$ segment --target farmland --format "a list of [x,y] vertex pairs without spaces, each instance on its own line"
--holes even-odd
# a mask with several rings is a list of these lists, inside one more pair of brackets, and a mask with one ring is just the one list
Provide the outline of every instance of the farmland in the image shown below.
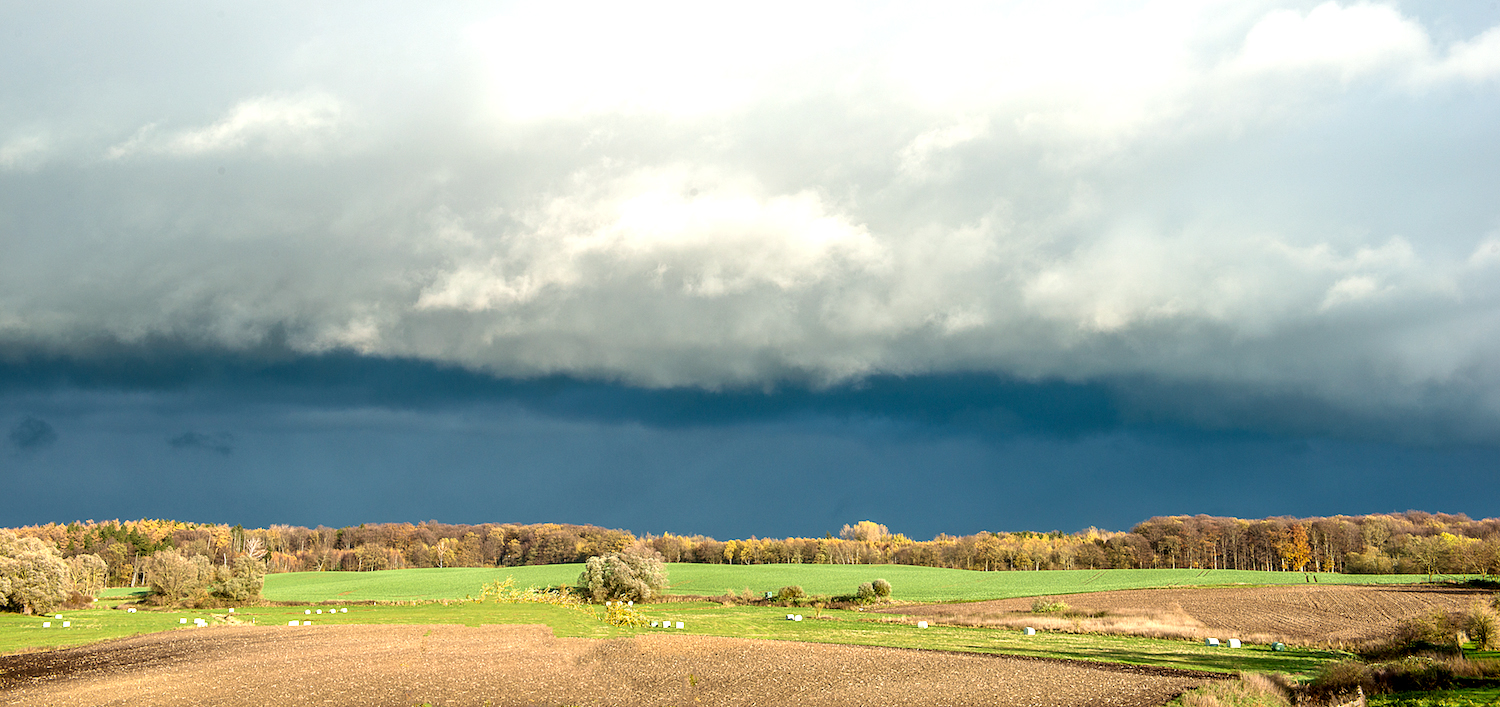
[[[1308,580],[1300,573],[1235,570],[1057,570],[1041,572],[982,572],[902,565],[717,565],[674,563],[668,565],[671,582],[667,594],[717,596],[729,590],[773,591],[787,585],[801,585],[808,594],[825,595],[849,594],[859,583],[882,577],[893,583],[893,599],[906,602],[964,602],[1048,595],[1164,587],[1239,585],[1302,585]],[[507,568],[458,568],[391,570],[382,572],[310,572],[267,575],[263,594],[270,601],[398,601],[462,599],[487,582],[514,576],[519,585],[551,586],[575,583],[582,568],[581,563]],[[1321,574],[1320,584],[1408,584],[1426,581],[1426,575],[1349,575]]]
[[[922,675],[910,655],[943,662],[948,654],[978,654],[994,664],[957,662],[945,668],[955,684],[989,691],[988,675],[1041,675],[1043,665],[1014,659],[1071,661],[1066,665],[1122,665],[1149,672],[1126,679],[1112,672],[1050,677],[1138,691],[1146,705],[1186,687],[1199,673],[1274,672],[1306,677],[1347,654],[1295,646],[1281,653],[1255,643],[1236,650],[1203,646],[1201,641],[1045,630],[1034,636],[941,614],[945,611],[1016,614],[1030,604],[1024,597],[1075,594],[1068,599],[1083,607],[1090,597],[1118,611],[1129,597],[1153,604],[1221,592],[1271,591],[1301,595],[1310,590],[1301,574],[1182,570],[1136,570],[985,573],[905,566],[833,565],[671,565],[672,591],[683,599],[638,606],[647,619],[683,622],[684,628],[614,627],[602,621],[599,607],[578,610],[546,604],[504,604],[470,601],[484,583],[510,576],[521,586],[570,584],[578,578],[578,564],[503,569],[451,568],[359,573],[299,573],[268,576],[264,594],[273,604],[207,611],[143,609],[135,613],[106,608],[62,612],[72,627],[43,629],[37,617],[0,615],[0,652],[89,644],[117,638],[120,642],[50,654],[57,665],[86,666],[111,644],[149,657],[174,646],[197,646],[232,675],[241,659],[254,654],[271,669],[276,651],[291,650],[317,635],[318,645],[372,650],[397,676],[413,664],[380,652],[404,650],[459,666],[474,645],[528,646],[539,654],[578,657],[604,648],[581,648],[569,642],[579,639],[620,639],[590,646],[624,646],[615,659],[653,670],[685,670],[706,680],[701,695],[737,695],[734,664],[770,665],[799,660],[830,686],[850,679],[830,667],[857,654],[862,662],[889,662],[892,674]],[[848,594],[856,584],[878,577],[892,581],[896,603],[873,611],[738,605],[688,598],[748,589],[757,593],[796,583],[812,594]],[[1395,592],[1426,577],[1319,575],[1319,590],[1351,594]],[[143,672],[102,673],[64,682],[83,691],[129,674],[131,680],[177,680],[142,667]],[[0,676],[52,670],[42,658],[0,657]],[[135,598],[140,590],[114,589],[99,604],[106,606]],[[817,704],[817,697],[782,690],[773,697]],[[590,667],[583,680],[611,680],[609,669]],[[873,648],[922,649],[923,653],[849,653]],[[451,684],[413,679],[441,697]],[[1158,681],[1151,672],[1164,670],[1189,682]],[[65,698],[41,687],[27,696]],[[788,611],[805,614],[803,622],[786,621]],[[183,696],[183,704],[206,697],[197,691]],[[915,626],[923,618],[940,622],[926,629]],[[507,689],[498,675],[491,684],[497,690]],[[193,619],[203,619],[210,628],[193,628]],[[341,705],[337,694],[329,692],[328,702]],[[1373,579],[1382,586],[1354,587]],[[659,695],[679,689],[662,684]],[[1026,619],[1045,628],[1042,616]],[[903,693],[874,693],[870,699]]]

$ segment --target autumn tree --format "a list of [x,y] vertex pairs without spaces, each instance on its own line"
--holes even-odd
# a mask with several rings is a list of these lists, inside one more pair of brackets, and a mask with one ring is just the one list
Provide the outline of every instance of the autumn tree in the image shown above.
[[668,586],[666,569],[659,553],[648,549],[633,549],[589,558],[578,580],[581,589],[595,601],[603,601],[613,599],[648,601],[657,595]]
[[65,600],[71,585],[68,565],[48,542],[33,537],[20,537],[8,530],[0,529],[0,606],[28,614],[48,612]]

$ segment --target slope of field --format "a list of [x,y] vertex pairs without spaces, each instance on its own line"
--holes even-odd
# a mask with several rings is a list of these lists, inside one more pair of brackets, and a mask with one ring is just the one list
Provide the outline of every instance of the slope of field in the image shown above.
[[611,641],[556,638],[543,626],[394,626],[225,627],[145,636],[67,650],[0,657],[0,703],[34,705],[149,704],[235,707],[280,704],[358,705],[409,704],[796,705],[878,704],[892,706],[975,704],[1080,705],[1159,705],[1205,678],[1146,669],[879,648],[659,634]]
[[[729,590],[761,593],[796,584],[812,595],[851,594],[860,583],[883,577],[892,583],[894,599],[916,602],[978,601],[1019,597],[1161,587],[1235,585],[1301,585],[1307,581],[1302,573],[1183,569],[1015,571],[987,572],[895,565],[718,565],[676,563],[668,565],[671,594],[717,596]],[[457,599],[478,593],[482,584],[514,575],[517,584],[543,586],[575,583],[583,565],[579,564],[501,568],[448,568],[393,570],[377,572],[320,572],[267,575],[264,596],[271,601],[391,601]],[[1355,575],[1319,574],[1320,584],[1406,584],[1425,581],[1425,575]]]
[[1043,629],[1102,632],[1161,637],[1203,638],[1212,637],[1322,645],[1335,644],[1355,645],[1389,637],[1401,619],[1465,609],[1476,603],[1489,603],[1490,591],[1450,587],[1374,585],[1318,585],[1146,589],[1057,596],[1079,615],[1033,614],[1028,598],[968,603],[897,607],[877,610],[966,626],[1032,626]]

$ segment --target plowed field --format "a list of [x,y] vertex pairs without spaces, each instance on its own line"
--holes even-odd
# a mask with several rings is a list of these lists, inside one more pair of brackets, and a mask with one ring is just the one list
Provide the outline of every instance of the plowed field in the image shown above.
[[536,626],[398,626],[350,625],[310,627],[220,627],[162,633],[64,650],[0,657],[0,704],[69,707],[100,705],[207,706],[322,705],[345,706],[434,704],[439,705],[841,705],[1159,705],[1205,679],[1157,669],[1098,667],[1069,663],[897,649],[676,635],[655,635],[605,641],[554,637],[547,628]]
[[1306,585],[1302,586],[1174,588],[1102,592],[1055,597],[1080,613],[1104,613],[1098,617],[1070,617],[1030,613],[1032,599],[1011,599],[969,603],[898,607],[882,610],[952,624],[982,626],[1027,626],[1063,630],[1090,630],[1149,636],[1212,637],[1308,644],[1358,644],[1387,637],[1401,619],[1441,611],[1461,611],[1477,601],[1489,601],[1488,591],[1415,585]]

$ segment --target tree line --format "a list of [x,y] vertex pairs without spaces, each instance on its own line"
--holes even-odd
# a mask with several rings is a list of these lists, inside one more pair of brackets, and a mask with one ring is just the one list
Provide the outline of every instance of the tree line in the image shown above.
[[917,541],[872,521],[861,521],[819,538],[756,538],[720,540],[700,535],[637,535],[624,530],[569,524],[508,524],[380,523],[338,528],[279,525],[259,528],[162,520],[86,521],[15,528],[16,536],[38,539],[64,558],[91,554],[101,559],[109,586],[142,586],[154,556],[167,550],[183,558],[203,557],[208,567],[232,567],[237,558],[253,556],[270,572],[319,571],[368,571],[406,568],[512,566],[571,563],[632,548],[654,550],[668,562],[727,564],[900,564],[992,571],[1067,569],[1184,568],[1365,573],[1443,573],[1500,574],[1500,519],[1471,520],[1467,516],[1409,511],[1404,513],[1304,518],[1283,517],[1252,520],[1202,515],[1150,518],[1126,532],[1089,529],[1078,532],[987,532]]

